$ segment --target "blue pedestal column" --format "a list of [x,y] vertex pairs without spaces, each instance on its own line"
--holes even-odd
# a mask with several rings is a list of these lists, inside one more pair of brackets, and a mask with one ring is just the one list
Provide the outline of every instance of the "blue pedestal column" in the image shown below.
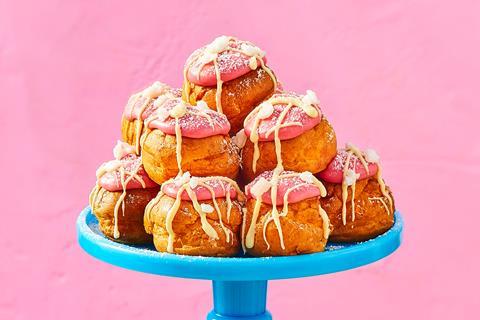
[[214,309],[207,315],[207,320],[272,320],[271,314],[266,309],[267,285],[267,281],[213,281],[213,289]]

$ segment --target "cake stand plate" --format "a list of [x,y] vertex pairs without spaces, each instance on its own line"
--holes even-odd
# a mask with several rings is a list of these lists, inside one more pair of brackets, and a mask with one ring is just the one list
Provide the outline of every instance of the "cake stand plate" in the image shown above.
[[403,222],[400,212],[395,212],[395,222],[392,228],[385,233],[369,241],[352,244],[340,244],[328,243],[325,252],[287,257],[264,257],[260,258],[244,257],[223,258],[186,256],[156,252],[153,245],[137,246],[116,243],[108,239],[100,232],[97,219],[92,213],[91,209],[87,206],[81,213],[77,220],[77,229],[79,245],[89,254],[105,262],[128,269],[148,273],[174,277],[212,280],[214,308],[207,316],[207,320],[263,320],[272,319],[271,314],[266,310],[267,280],[295,278],[312,276],[338,272],[355,268],[374,262],[387,256],[396,250],[400,245],[402,236]]

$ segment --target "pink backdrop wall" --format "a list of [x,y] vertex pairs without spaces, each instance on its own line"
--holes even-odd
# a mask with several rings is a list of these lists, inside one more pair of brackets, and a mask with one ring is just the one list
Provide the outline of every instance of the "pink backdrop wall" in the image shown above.
[[251,40],[267,51],[270,63],[287,88],[302,91],[309,88],[316,90],[340,140],[376,147],[382,156],[386,178],[396,194],[397,204],[404,214],[406,222],[404,246],[390,258],[370,266],[340,274],[307,279],[272,282],[270,286],[269,307],[277,319],[385,319],[479,319],[479,234],[480,217],[477,204],[480,174],[480,146],[478,139],[480,52],[480,6],[478,1],[276,1],[275,5],[257,1],[168,1],[133,1],[126,5],[103,1],[0,1],[0,132],[2,147],[0,152],[2,215],[0,226],[0,319],[154,319],[200,319],[211,307],[209,282],[165,278],[125,271],[94,260],[81,251],[76,242],[74,223],[95,181],[94,172],[99,163],[110,157],[113,143],[119,136],[119,116],[129,94],[156,79],[179,86],[183,61],[192,50],[221,34],[230,34]]

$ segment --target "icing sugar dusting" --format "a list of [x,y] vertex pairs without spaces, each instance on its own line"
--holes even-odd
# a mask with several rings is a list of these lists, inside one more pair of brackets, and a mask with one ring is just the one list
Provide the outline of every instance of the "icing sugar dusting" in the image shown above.
[[167,90],[157,97],[153,97],[145,96],[140,93],[132,96],[126,106],[124,112],[124,116],[129,120],[141,119],[144,120],[158,108],[158,105],[155,104],[156,101],[168,97],[170,98],[181,97],[181,89],[168,88]]
[[[297,172],[291,171],[283,171],[280,176],[279,182],[279,186],[283,186],[287,188],[295,187],[299,187],[298,190],[306,189],[309,186],[303,186],[301,185],[308,184],[306,185],[317,187],[313,184],[313,180],[307,181],[303,181],[301,173],[300,176]],[[262,176],[268,180],[266,181],[271,181],[271,179],[273,175],[273,171],[269,171],[262,174],[259,176],[262,177]],[[292,174],[296,176],[289,176],[287,175],[292,175]],[[288,176],[286,177],[281,177],[283,176]]]
[[[215,70],[213,60],[216,59],[220,75],[221,81],[228,81],[241,76],[258,67],[260,63],[253,64],[251,60],[252,56],[264,57],[265,53],[260,49],[250,42],[237,39],[233,37],[222,36],[217,38],[212,43],[194,51],[186,61],[185,68],[188,72],[187,75],[190,81],[202,85],[200,75],[202,73],[202,78],[209,79],[207,82],[211,82],[215,77]],[[214,85],[215,81],[207,84]],[[255,68],[251,67],[255,64]],[[236,51],[241,50],[242,52]]]
[[219,53],[218,61],[217,59],[220,72],[223,73],[233,70],[237,70],[245,66],[248,66],[249,62],[249,58],[241,53],[239,52],[225,51],[220,54]]
[[[260,141],[272,141],[274,138],[273,129],[277,123],[280,116],[288,104],[286,101],[296,101],[303,103],[302,96],[292,92],[276,93],[268,100],[259,105],[248,117],[246,121],[245,128],[247,135],[249,137],[256,117],[261,119],[257,129]],[[311,105],[317,112],[317,116],[313,117],[305,112],[305,109],[294,103],[286,114],[281,123],[282,127],[278,130],[280,139],[284,140],[293,138],[312,128],[321,121],[321,108],[317,105]],[[271,107],[273,103],[273,108]]]
[[[348,153],[345,149],[341,149],[336,156],[332,162],[333,169],[340,171],[344,171],[345,163],[348,157]],[[359,158],[354,154],[352,154],[347,168],[355,172],[358,167],[362,166],[362,164]]]
[[[338,150],[337,154],[327,167],[327,168],[318,174],[319,177],[325,181],[332,183],[341,183],[344,179],[350,186],[354,180],[361,180],[375,175],[378,170],[378,163],[368,161],[365,157],[365,153],[356,147],[351,145],[347,145],[347,148]],[[346,162],[350,152],[351,154],[348,165]],[[365,166],[362,162],[362,157],[364,158]],[[343,177],[345,173],[346,177]]]
[[[217,60],[220,73],[225,73],[233,70],[237,70],[249,65],[249,57],[239,52],[230,50],[219,52]],[[192,54],[187,60],[186,67],[191,68],[192,73],[198,73],[205,65],[201,58],[205,54],[207,46],[195,50]],[[238,45],[234,43],[231,43],[230,47],[236,48]],[[213,66],[212,61],[206,64]]]
[[[119,160],[113,160],[105,163],[98,169],[99,175],[97,183],[104,188],[110,191],[117,191],[122,190],[121,177],[121,170],[124,170],[126,178],[130,173],[134,173],[143,180],[147,188],[157,186],[157,184],[150,179],[143,167],[141,158],[134,154],[128,154]],[[127,183],[126,189],[138,189],[143,188],[141,182],[134,178]],[[115,166],[110,166],[113,162]],[[106,168],[106,170],[102,170],[102,168]]]
[[[201,138],[220,134],[224,135],[227,134],[230,129],[230,125],[225,115],[222,114],[210,109],[202,109],[191,106],[185,103],[179,98],[175,98],[168,101],[160,108],[151,114],[147,120],[150,129],[158,129],[167,134],[175,135],[175,125],[176,119],[171,116],[176,114],[171,112],[180,104],[183,104],[185,113],[182,113],[178,120],[182,135],[191,138]],[[165,110],[170,114],[167,118],[166,115]]]
[[[228,189],[230,192],[230,196],[233,200],[237,194],[235,187],[229,182],[219,177],[189,177],[187,181],[182,177],[178,177],[163,184],[162,189],[168,196],[176,198],[179,189],[186,183],[196,195],[199,200],[205,200],[212,199],[211,192],[201,184],[204,184],[213,190],[216,198],[222,198],[226,197]],[[187,192],[183,191],[180,197],[184,200],[191,200]],[[191,183],[194,178],[195,182]]]
[[181,97],[181,91],[178,89],[171,88],[167,85],[157,81],[156,82],[142,91],[131,96],[128,101],[123,114],[126,119],[130,120],[141,119],[139,118],[145,119],[146,117],[144,114],[147,109],[154,107],[154,102],[159,99],[167,97]]
[[[315,184],[313,175],[311,173],[307,172],[300,173],[292,171],[284,171],[280,174],[277,186],[277,193],[276,197],[277,201],[277,205],[283,204],[284,196],[288,190],[292,189],[288,195],[288,200],[291,204],[311,197],[320,196],[320,188]],[[264,185],[271,182],[273,175],[273,171],[266,171],[259,175],[259,176],[246,186],[246,193],[248,197],[258,199],[258,191],[262,191],[262,202],[269,203],[271,204],[271,195],[270,188],[257,188],[258,190],[254,190],[254,188],[257,184]]]

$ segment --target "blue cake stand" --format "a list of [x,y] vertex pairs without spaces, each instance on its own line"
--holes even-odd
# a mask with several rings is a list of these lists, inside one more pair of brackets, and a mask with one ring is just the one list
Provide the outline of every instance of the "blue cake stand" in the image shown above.
[[272,319],[271,314],[266,310],[267,280],[305,277],[332,273],[360,267],[386,257],[397,249],[401,242],[403,223],[400,213],[395,212],[395,224],[390,230],[374,239],[365,242],[346,245],[342,244],[327,244],[326,252],[289,257],[265,257],[261,258],[241,257],[227,258],[195,257],[156,252],[152,245],[148,246],[133,246],[116,243],[104,237],[100,231],[96,217],[92,213],[89,206],[81,212],[77,220],[78,241],[82,248],[91,255],[105,262],[128,269],[148,273],[166,276],[196,279],[205,279],[212,280],[214,308],[207,316],[207,320],[265,320]]

